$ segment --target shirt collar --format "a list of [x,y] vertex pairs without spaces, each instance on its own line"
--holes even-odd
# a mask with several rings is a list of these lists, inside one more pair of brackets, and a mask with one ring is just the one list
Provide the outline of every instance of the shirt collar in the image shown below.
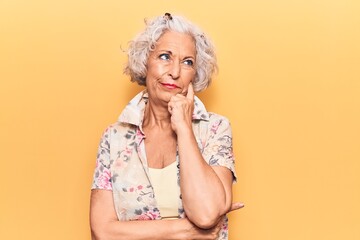
[[[118,119],[119,122],[132,124],[137,126],[141,126],[143,119],[144,112],[146,104],[148,100],[148,94],[145,89],[143,91],[137,94],[127,105],[120,115]],[[193,120],[203,120],[208,121],[209,119],[209,115],[204,105],[198,97],[194,96],[194,105]]]

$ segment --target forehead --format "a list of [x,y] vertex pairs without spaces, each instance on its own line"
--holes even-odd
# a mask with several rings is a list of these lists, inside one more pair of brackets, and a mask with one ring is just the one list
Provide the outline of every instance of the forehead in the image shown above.
[[190,35],[185,33],[181,33],[173,31],[166,31],[158,40],[156,45],[155,50],[167,50],[175,53],[177,52],[182,53],[188,55],[195,55],[196,50],[194,38]]

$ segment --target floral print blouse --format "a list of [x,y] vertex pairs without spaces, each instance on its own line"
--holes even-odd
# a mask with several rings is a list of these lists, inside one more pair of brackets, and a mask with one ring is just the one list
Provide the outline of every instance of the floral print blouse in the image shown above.
[[[98,152],[92,187],[92,189],[99,189],[112,190],[117,217],[120,221],[137,220],[154,220],[161,219],[161,214],[157,206],[156,197],[154,193],[149,175],[145,151],[144,140],[145,136],[142,127],[143,115],[148,97],[146,90],[141,92],[132,99],[122,112],[117,123],[110,125],[104,132],[100,142]],[[194,102],[193,125],[193,130],[200,150],[206,162],[212,166],[224,166],[231,170],[233,174],[234,181],[236,181],[236,175],[234,165],[234,159],[232,145],[232,134],[229,121],[224,117],[213,113],[207,112],[202,102],[195,96]],[[228,239],[228,224],[226,218],[220,232],[218,240],[224,240]],[[178,208],[179,218],[185,218],[185,213],[183,208],[180,193],[178,204]],[[179,171],[179,157],[177,153],[176,159],[178,167],[178,185],[180,188]]]

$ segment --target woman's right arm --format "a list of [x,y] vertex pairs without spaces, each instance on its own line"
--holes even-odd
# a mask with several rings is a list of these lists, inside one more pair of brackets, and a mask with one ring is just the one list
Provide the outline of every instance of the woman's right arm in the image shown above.
[[130,221],[119,221],[116,214],[113,199],[112,191],[95,189],[91,192],[90,215],[90,222],[92,237],[93,240],[146,240],[151,239],[155,240],[172,239],[189,239],[216,239],[220,230],[221,222],[218,223],[215,227],[206,230],[198,228],[187,219],[165,220]]

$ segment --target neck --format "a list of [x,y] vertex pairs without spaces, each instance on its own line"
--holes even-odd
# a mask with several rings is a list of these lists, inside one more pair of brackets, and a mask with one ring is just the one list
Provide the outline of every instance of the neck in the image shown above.
[[156,105],[151,103],[149,100],[146,106],[144,115],[143,128],[148,128],[159,127],[162,129],[171,129],[171,116],[167,108],[167,107]]

